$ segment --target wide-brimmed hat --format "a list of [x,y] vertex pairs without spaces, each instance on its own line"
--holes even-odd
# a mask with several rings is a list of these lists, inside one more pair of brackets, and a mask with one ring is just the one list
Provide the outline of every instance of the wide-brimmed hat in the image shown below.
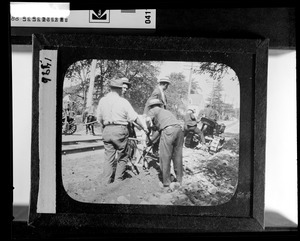
[[129,89],[131,86],[131,84],[128,79],[129,78],[124,77],[120,79],[124,80],[123,81],[123,84],[127,84]]
[[167,78],[162,78],[158,80],[158,83],[166,83],[170,84],[170,80]]
[[163,103],[158,99],[152,99],[150,100],[149,100],[148,104],[149,108],[150,106],[159,105],[163,105]]
[[123,80],[121,79],[114,79],[110,80],[110,85],[109,83],[110,87],[121,88],[123,87]]

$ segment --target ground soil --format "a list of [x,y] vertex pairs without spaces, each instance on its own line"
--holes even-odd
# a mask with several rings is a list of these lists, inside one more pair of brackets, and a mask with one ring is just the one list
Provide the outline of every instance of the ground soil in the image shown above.
[[82,153],[65,155],[62,156],[62,166],[63,184],[66,191],[70,197],[78,201],[92,203],[148,204],[171,205],[209,206],[218,205],[229,201],[235,192],[238,180],[239,144],[239,134],[231,134],[226,136],[226,142],[222,149],[216,153],[208,153],[207,151],[187,148],[183,147],[183,157],[184,175],[182,185],[179,186],[175,178],[169,188],[164,188],[159,177],[159,168],[157,159],[148,157],[149,167],[146,171],[140,166],[138,166],[139,174],[134,174],[129,164],[128,166],[126,177],[122,182],[105,185],[101,182],[103,173],[104,151],[100,150]]

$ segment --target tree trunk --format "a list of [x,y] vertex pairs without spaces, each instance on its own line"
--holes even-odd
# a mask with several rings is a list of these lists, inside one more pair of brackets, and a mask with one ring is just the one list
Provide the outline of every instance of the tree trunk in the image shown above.
[[91,65],[90,80],[88,92],[87,97],[86,108],[90,108],[93,104],[93,92],[94,88],[95,74],[97,60],[93,59]]
[[83,65],[81,61],[79,62],[81,66],[80,69],[81,84],[82,86],[83,102],[83,108],[85,107],[86,103],[86,85],[85,87],[86,83],[86,73]]

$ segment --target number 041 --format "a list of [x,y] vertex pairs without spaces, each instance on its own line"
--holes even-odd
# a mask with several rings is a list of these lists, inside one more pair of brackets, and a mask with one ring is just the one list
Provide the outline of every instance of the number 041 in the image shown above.
[[150,24],[151,22],[151,14],[150,16],[151,12],[145,12],[145,22],[146,24]]

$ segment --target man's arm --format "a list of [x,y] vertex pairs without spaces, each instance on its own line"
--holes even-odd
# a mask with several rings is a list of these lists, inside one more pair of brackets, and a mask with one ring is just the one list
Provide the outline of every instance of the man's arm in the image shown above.
[[147,134],[148,130],[146,124],[142,121],[137,113],[133,108],[129,101],[125,99],[124,99],[126,107],[125,107],[127,111],[127,120],[131,123],[135,124],[136,127],[140,129],[143,129]]
[[148,129],[146,125],[146,124],[141,121],[139,116],[138,116],[133,123],[135,123],[135,125],[139,125],[136,127],[139,128],[143,130],[147,133],[148,133]]

